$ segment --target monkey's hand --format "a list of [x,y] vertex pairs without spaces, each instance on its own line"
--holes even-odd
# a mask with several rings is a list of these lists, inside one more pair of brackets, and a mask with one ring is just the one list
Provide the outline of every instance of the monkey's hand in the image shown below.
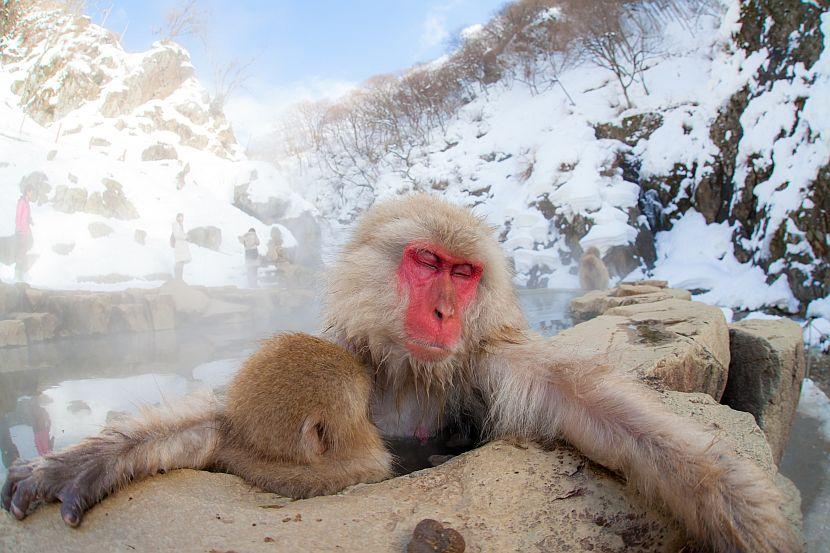
[[93,489],[87,483],[89,479],[89,471],[79,470],[72,470],[61,456],[53,456],[48,459],[40,458],[26,462],[17,462],[9,468],[7,479],[2,488],[2,506],[20,521],[43,502],[61,501],[61,517],[66,524],[74,527],[80,524],[84,512],[101,498],[95,498],[92,493]]

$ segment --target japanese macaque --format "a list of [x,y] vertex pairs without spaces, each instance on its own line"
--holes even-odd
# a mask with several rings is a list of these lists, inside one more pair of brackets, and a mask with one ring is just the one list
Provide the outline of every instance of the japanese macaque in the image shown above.
[[581,288],[586,291],[595,290],[604,290],[608,288],[609,274],[607,269],[601,258],[599,250],[595,247],[589,247],[584,253],[580,261],[579,270],[579,279]]
[[[732,449],[692,423],[667,411],[645,386],[591,360],[580,359],[556,350],[554,343],[530,331],[520,309],[506,261],[491,228],[468,211],[427,195],[415,195],[375,205],[357,226],[338,263],[331,268],[324,324],[326,337],[354,352],[369,369],[374,382],[370,416],[385,437],[428,441],[447,425],[471,420],[481,425],[487,438],[522,438],[546,442],[563,437],[593,460],[622,474],[640,494],[665,506],[694,539],[720,552],[791,553],[802,548],[779,507],[783,500],[769,477],[750,461],[739,459]],[[101,490],[150,470],[137,466],[150,450],[158,449],[152,468],[202,467],[215,449],[218,433],[205,432],[221,420],[218,406],[142,424],[140,433],[109,434],[99,438],[107,447],[78,446],[24,468],[13,469],[3,491],[3,505],[21,519],[33,498],[43,496],[71,501],[75,518],[102,497]],[[271,400],[266,393],[256,391],[247,400],[251,405]],[[258,459],[253,446],[248,453]]]
[[223,404],[210,393],[195,395],[172,407],[145,409],[141,416],[108,426],[100,435],[91,437],[59,454],[11,467],[2,492],[2,506],[21,519],[35,500],[61,501],[61,516],[67,524],[77,526],[88,508],[130,481],[154,473],[186,467],[230,472],[265,490],[296,498],[334,493],[355,483],[380,481],[391,476],[391,458],[368,414],[372,382],[365,366],[351,353],[336,344],[305,334],[282,334],[267,340],[247,359],[232,381]]

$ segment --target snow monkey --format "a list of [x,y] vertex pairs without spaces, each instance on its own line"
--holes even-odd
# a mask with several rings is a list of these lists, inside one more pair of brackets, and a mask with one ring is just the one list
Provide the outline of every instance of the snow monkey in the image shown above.
[[354,483],[380,481],[391,476],[391,457],[369,415],[372,382],[366,367],[348,350],[323,339],[300,333],[278,335],[263,342],[260,348],[247,359],[230,384],[223,406],[211,393],[195,395],[171,409],[144,409],[143,416],[111,425],[99,435],[87,439],[60,454],[48,456],[30,463],[11,467],[2,492],[3,507],[21,519],[33,499],[61,500],[61,516],[71,527],[79,524],[85,510],[128,481],[161,471],[185,467],[228,471],[263,489],[296,498],[334,493]]
[[580,261],[579,270],[579,279],[581,288],[586,291],[595,290],[604,290],[608,288],[609,274],[607,269],[601,258],[599,250],[595,247],[589,247],[584,253]]
[[[326,337],[354,352],[369,369],[373,383],[371,417],[386,438],[406,436],[429,441],[443,426],[465,419],[478,421],[487,438],[516,437],[546,442],[563,437],[594,461],[622,474],[635,490],[666,507],[694,539],[719,552],[788,553],[802,549],[779,507],[783,499],[769,477],[750,461],[737,458],[732,449],[685,419],[668,412],[645,386],[595,362],[557,351],[553,342],[530,331],[520,309],[505,258],[491,228],[467,210],[426,195],[413,195],[378,204],[365,213],[337,264],[331,268],[324,325]],[[23,469],[13,469],[3,490],[3,505],[21,519],[35,496],[70,500],[71,523],[116,483],[148,471],[141,459],[153,458],[153,468],[201,467],[215,446],[221,411],[206,409],[179,417],[145,422],[140,433],[101,437],[106,446],[90,451],[79,446]],[[270,400],[264,392],[247,399],[253,404]]]

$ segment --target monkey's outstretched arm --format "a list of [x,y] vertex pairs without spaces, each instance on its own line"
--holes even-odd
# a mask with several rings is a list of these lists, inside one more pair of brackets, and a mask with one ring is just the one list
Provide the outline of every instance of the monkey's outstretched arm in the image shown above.
[[79,525],[85,512],[105,497],[133,480],[164,470],[183,468],[205,468],[211,464],[219,437],[217,420],[219,404],[211,394],[202,394],[183,400],[174,407],[152,408],[145,409],[140,416],[107,426],[99,435],[88,438],[64,451],[10,467],[6,481],[2,489],[2,507],[21,520],[40,501],[61,501],[61,515],[66,524],[73,526]]
[[722,552],[765,553],[794,553],[803,548],[780,509],[782,497],[770,478],[751,461],[741,459],[729,448],[691,422],[668,411],[646,387],[602,367],[570,360],[556,361],[556,353],[545,339],[533,338],[526,343],[504,346],[487,358],[482,368],[482,387],[490,402],[489,425],[494,436],[522,436],[534,439],[564,438],[593,460],[624,475],[637,490],[648,498],[661,501],[694,538]]

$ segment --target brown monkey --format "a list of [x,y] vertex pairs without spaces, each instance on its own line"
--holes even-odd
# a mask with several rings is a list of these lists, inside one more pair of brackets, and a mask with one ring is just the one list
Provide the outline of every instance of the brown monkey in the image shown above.
[[108,426],[99,436],[91,437],[57,455],[49,455],[28,464],[12,466],[2,494],[3,506],[21,519],[34,499],[61,500],[61,515],[68,525],[78,525],[85,510],[129,481],[164,470],[186,467],[228,471],[263,489],[297,498],[333,493],[355,483],[380,481],[390,476],[391,458],[368,414],[372,382],[364,366],[348,350],[319,338],[300,333],[279,335],[264,341],[259,349],[247,359],[230,384],[224,406],[211,394],[198,394],[171,408],[147,408],[141,416]]
[[221,420],[220,443],[212,467],[238,475],[262,489],[297,498],[334,493],[359,482],[377,482],[390,476],[391,456],[386,450],[377,430],[369,418],[369,403],[373,385],[365,367],[348,350],[325,340],[301,333],[280,335],[264,342],[260,349],[248,358],[231,383]]
[[580,261],[579,270],[579,275],[580,285],[582,289],[587,291],[594,290],[604,290],[608,288],[609,276],[608,270],[601,258],[599,250],[595,247],[589,247],[584,253]]
[[[507,265],[491,228],[468,211],[427,195],[415,195],[376,205],[366,213],[339,261],[331,270],[324,325],[330,338],[356,353],[371,370],[375,381],[371,415],[385,436],[428,440],[446,425],[470,418],[482,424],[490,437],[520,437],[541,440],[565,438],[592,459],[624,475],[640,493],[665,505],[694,538],[720,552],[789,553],[802,549],[779,507],[782,497],[768,476],[751,462],[738,458],[731,449],[688,421],[666,411],[644,386],[590,362],[564,357],[549,341],[529,330],[520,309]],[[131,450],[115,439],[120,448],[86,457],[73,449],[46,460],[73,468],[73,476],[91,461],[95,476],[77,482],[61,474],[54,475],[36,465],[25,474],[12,474],[3,489],[3,504],[22,519],[35,492],[74,485],[74,499],[86,509],[99,499],[97,479],[127,479],[145,447],[189,433],[191,418],[150,426],[151,437],[139,437]],[[211,449],[200,440],[182,440],[166,450],[165,467],[190,466],[191,459]],[[217,419],[205,409],[202,420]]]

